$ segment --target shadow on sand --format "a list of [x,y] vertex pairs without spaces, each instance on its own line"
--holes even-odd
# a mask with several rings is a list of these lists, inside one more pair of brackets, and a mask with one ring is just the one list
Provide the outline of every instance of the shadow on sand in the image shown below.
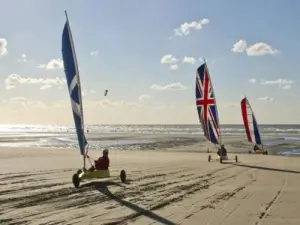
[[289,173],[300,174],[300,171],[288,170],[274,168],[266,167],[251,165],[242,164],[233,162],[223,162],[223,164],[230,164],[242,167],[252,168],[254,169],[258,169],[270,171],[283,172]]
[[91,186],[106,196],[122,205],[131,209],[136,212],[132,215],[123,218],[122,220],[110,223],[105,224],[110,225],[119,224],[128,220],[136,218],[140,216],[145,216],[162,224],[169,225],[175,225],[177,224],[164,218],[154,213],[149,210],[142,208],[128,201],[124,200],[119,197],[115,196],[113,193],[112,194],[108,188],[108,186],[114,186],[125,187],[124,185],[110,181],[102,181],[97,182],[93,182],[83,185],[82,186],[82,187],[87,186]]

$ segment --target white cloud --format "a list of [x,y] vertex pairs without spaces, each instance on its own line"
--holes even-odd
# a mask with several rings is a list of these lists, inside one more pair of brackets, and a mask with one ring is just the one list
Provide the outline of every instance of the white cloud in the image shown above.
[[24,109],[31,107],[46,108],[47,108],[47,106],[44,102],[37,100],[30,100],[26,98],[22,97],[14,97],[7,100],[4,100],[5,105],[6,104],[9,104],[11,106],[16,106],[20,105]]
[[138,99],[140,100],[138,101],[143,101],[149,99],[153,98],[152,97],[148,95],[142,94],[144,95],[140,95]]
[[141,105],[135,102],[121,101],[115,101],[107,99],[105,99],[98,102],[102,107],[110,107],[123,106],[134,107],[138,107]]
[[102,100],[99,102],[100,105],[104,107],[113,106],[119,106],[124,104],[124,101],[113,101],[106,99]]
[[261,85],[277,85],[280,87],[278,88],[285,89],[290,89],[292,85],[294,82],[294,81],[280,78],[276,80],[263,80],[261,81]]
[[98,54],[98,50],[95,50],[91,52],[90,55],[93,56],[97,56]]
[[[184,22],[186,23],[181,24],[179,28],[174,29],[174,36],[185,36],[190,34],[192,30],[201,30],[205,24],[206,26],[210,21],[206,18],[203,19],[198,21]],[[172,37],[168,38],[171,39]]]
[[[103,102],[104,107],[100,104],[99,100],[84,100],[85,124],[159,124],[163,123],[168,124],[199,124],[197,113],[195,110],[195,103],[193,99],[178,102],[178,98],[176,101],[166,101],[162,99],[156,99],[159,101],[149,101],[141,102],[137,100],[136,102],[114,101],[119,99],[110,99],[110,102]],[[11,100],[7,99],[3,99],[0,106],[0,123],[10,123],[15,124],[19,123],[42,124],[68,124],[74,126],[70,101],[68,97],[64,97],[61,101],[52,101],[44,99],[40,95],[35,99],[17,99]],[[299,123],[299,107],[283,102],[280,104],[275,104],[277,101],[273,103],[266,101],[259,101],[254,97],[252,106],[259,120],[267,124],[273,124],[277,122],[284,124],[291,123]],[[240,99],[239,95],[235,101],[219,102],[218,106],[220,122],[226,124],[241,124]],[[288,117],[282,117],[282,114],[292,112]],[[44,103],[48,108],[42,108]],[[138,103],[140,103],[140,107],[137,107]],[[256,97],[263,97],[262,95]]]
[[35,78],[23,77],[17,74],[11,74],[4,80],[6,89],[11,89],[16,87],[16,85],[25,84],[36,84],[40,85],[40,89],[42,90],[50,88],[55,86],[60,87],[64,87],[66,84],[66,80],[62,78],[58,77],[52,78]]
[[256,100],[263,101],[267,101],[274,102],[274,98],[267,96],[263,97],[256,98],[258,99]]
[[171,65],[170,68],[172,70],[177,70],[179,68],[177,64],[173,64],[175,65]]
[[255,84],[257,80],[255,78],[251,78],[250,80],[249,78],[249,82]]
[[82,92],[82,96],[84,96],[92,94],[96,94],[96,91],[95,90],[91,90],[83,89]]
[[139,103],[133,102],[125,102],[125,104],[123,105],[133,108],[137,108],[141,106]]
[[[107,99],[104,99],[100,101],[84,101],[84,107],[85,109],[90,108],[94,108],[100,105],[102,107],[106,107],[104,108],[110,107],[123,106],[127,106],[131,107],[139,105],[138,104],[134,102],[119,101],[115,101]],[[70,108],[70,101],[65,100],[61,100],[53,103],[53,107],[62,108]]]
[[27,55],[23,53],[24,54],[22,54],[20,59],[18,59],[18,63],[19,61],[20,63],[23,62],[23,63],[27,62]]
[[5,38],[0,38],[0,56],[2,56],[8,53],[7,48],[7,42]]
[[160,64],[167,64],[174,63],[178,62],[178,58],[177,60],[172,54],[168,54],[162,57],[160,62],[162,63]]
[[50,84],[46,84],[42,86],[41,85],[40,90],[44,90],[47,89],[52,88],[52,85]]
[[268,44],[267,43],[259,42],[252,45],[248,46],[247,41],[242,39],[243,40],[240,40],[234,44],[231,50],[232,51],[236,53],[240,53],[247,52],[245,53],[249,56],[261,56],[269,54],[269,55],[273,55],[279,53],[279,51]]
[[247,44],[246,40],[240,40],[234,44],[231,50],[232,51],[237,53],[241,53],[245,51],[247,48]]
[[290,89],[291,87],[291,85],[289,84],[285,85],[279,87],[282,89]]
[[189,57],[185,56],[183,60],[183,63],[186,63],[195,64],[196,60],[195,58],[191,57]]
[[47,64],[42,64],[38,66],[38,68],[42,68],[47,70],[62,69],[63,67],[63,61],[60,59],[54,59],[50,60]]
[[246,50],[248,56],[260,56],[268,54],[273,55],[279,53],[279,51],[271,46],[265,43],[259,42],[261,43],[257,43],[248,47]]
[[9,101],[14,102],[23,102],[27,100],[26,98],[22,97],[12,97],[14,98],[10,98]]
[[176,82],[178,83],[174,83],[165,85],[152,84],[150,88],[154,90],[185,90],[188,88],[179,82]]

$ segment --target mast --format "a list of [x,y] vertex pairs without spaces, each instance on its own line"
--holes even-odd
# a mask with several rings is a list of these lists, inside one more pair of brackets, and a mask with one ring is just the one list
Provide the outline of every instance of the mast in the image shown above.
[[68,22],[68,17],[66,9],[65,12],[66,19]]

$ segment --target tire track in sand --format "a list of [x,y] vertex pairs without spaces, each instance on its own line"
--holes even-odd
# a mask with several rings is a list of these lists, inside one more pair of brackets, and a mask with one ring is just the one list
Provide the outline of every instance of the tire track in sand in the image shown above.
[[[64,208],[73,207],[77,208],[86,205],[92,205],[111,200],[107,196],[91,193],[93,189],[91,186],[76,189],[72,187],[64,187],[60,189],[48,190],[49,182],[45,182],[39,186],[41,190],[40,192],[23,196],[16,195],[12,197],[0,199],[0,205],[5,208],[5,214],[19,209],[28,208],[35,206],[51,205],[50,209],[45,209],[45,212],[54,211],[60,208]],[[176,182],[171,180],[178,180],[178,183],[187,181],[194,178],[190,178],[195,175],[195,172],[190,170],[179,168],[173,168],[173,172],[157,174],[158,173],[151,174],[150,170],[146,175],[139,176],[132,180],[132,184],[138,184],[130,186],[124,190],[117,191],[115,195],[122,199],[123,198],[128,198],[128,196],[137,196],[143,194],[142,191],[147,192],[147,183],[154,182],[153,179],[162,178],[161,182],[169,181],[176,186]],[[211,176],[215,173],[226,170],[233,167],[232,165],[212,171],[207,174],[199,176],[199,178],[207,176]],[[22,209],[21,215],[16,216],[25,219],[35,215],[32,213],[24,213]],[[156,192],[160,191],[171,183],[160,186],[156,186]],[[71,201],[71,205],[67,204],[64,206],[58,206],[63,203],[67,203]],[[181,186],[183,191],[187,187]],[[14,179],[19,175],[14,174]],[[22,187],[19,188],[20,192],[22,192]],[[22,179],[25,177],[21,176],[18,178]],[[61,174],[61,169],[57,171]],[[49,171],[49,173],[54,173],[54,171]],[[42,171],[45,175],[46,171]],[[192,174],[186,172],[194,172]],[[34,188],[38,189],[38,185]]]
[[[172,171],[165,173],[159,173],[153,168],[153,174],[150,169],[145,175],[134,177],[129,185],[124,187],[116,187],[113,195],[119,199],[124,199],[133,198],[129,201],[133,201],[137,204],[142,204],[151,210],[159,209],[181,200],[185,197],[198,191],[207,189],[211,185],[213,185],[223,180],[233,178],[242,174],[241,171],[225,177],[221,175],[235,166],[233,165],[224,165],[224,167],[210,171],[209,173],[200,175],[196,168],[176,168],[172,167]],[[27,196],[17,196],[7,199],[0,199],[0,204],[3,205],[7,213],[18,210],[20,211],[20,215],[18,215],[14,222],[28,218],[32,220],[38,219],[46,214],[57,214],[62,209],[72,209],[76,210],[85,206],[90,207],[110,201],[115,200],[108,196],[100,195],[95,192],[96,187],[92,185],[84,185],[84,187],[77,189],[70,187],[64,187],[53,190],[48,190],[45,185],[50,185],[46,181],[45,184],[40,185],[41,191]],[[43,207],[39,213],[24,213],[24,209],[29,209],[36,206]],[[146,195],[151,195],[152,200],[155,199],[160,204],[153,204],[153,201],[147,202]],[[111,178],[106,183],[112,182],[118,178]],[[119,207],[114,207],[118,210]]]
[[286,173],[284,181],[280,189],[269,203],[267,203],[267,204],[264,211],[260,213],[258,219],[259,219],[256,223],[255,221],[255,225],[260,225],[263,220],[267,217],[272,208],[276,203],[281,196],[287,185],[288,180],[288,176]]
[[[222,176],[222,178],[217,180],[211,179],[206,180],[208,182],[203,184],[198,184],[201,180],[197,180],[192,184],[184,185],[184,189],[187,189],[183,192],[181,192],[177,189],[169,189],[169,196],[165,197],[161,199],[157,198],[160,196],[155,196],[157,200],[158,204],[157,203],[139,212],[132,213],[124,217],[119,218],[113,222],[104,223],[104,225],[108,225],[127,224],[127,222],[137,220],[141,216],[146,215],[147,217],[151,211],[160,209],[182,200],[190,195],[195,194],[196,192],[208,189],[211,186],[236,177],[240,176],[247,171],[251,170],[251,167],[246,169],[242,169],[232,175],[226,176]],[[222,191],[205,199],[212,199],[209,204],[200,207],[200,211],[207,208],[211,208],[213,204],[217,204],[222,200],[228,200],[244,189],[248,184],[256,181],[257,180],[253,179],[240,187],[237,188],[231,192],[222,192]],[[193,215],[192,213],[185,218],[187,218]]]

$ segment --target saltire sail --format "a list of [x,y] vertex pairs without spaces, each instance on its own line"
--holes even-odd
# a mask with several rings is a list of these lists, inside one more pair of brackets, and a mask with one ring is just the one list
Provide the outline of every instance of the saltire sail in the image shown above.
[[78,66],[77,61],[74,44],[69,23],[67,15],[67,12],[65,12],[66,16],[66,22],[62,34],[62,55],[67,84],[69,92],[74,121],[77,135],[80,152],[84,157],[84,160],[86,155],[85,148],[88,144],[84,133],[84,125],[83,112],[82,101],[80,80]]
[[260,133],[256,118],[255,117],[254,113],[248,100],[245,96],[241,101],[241,108],[244,125],[248,141],[254,143],[258,145],[262,145],[262,142]]
[[220,128],[217,108],[215,96],[212,83],[208,69],[206,63],[204,63],[197,69],[196,82],[196,103],[199,119],[205,136],[208,140],[214,144],[221,144]]

